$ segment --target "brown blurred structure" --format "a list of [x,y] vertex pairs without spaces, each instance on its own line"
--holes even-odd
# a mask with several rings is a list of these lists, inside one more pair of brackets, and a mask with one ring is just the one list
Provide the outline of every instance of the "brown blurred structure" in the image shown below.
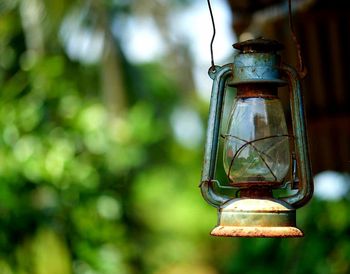
[[[295,31],[301,45],[303,59],[308,71],[307,77],[303,80],[304,92],[309,132],[309,139],[313,169],[314,174],[327,170],[343,171],[350,172],[350,78],[349,74],[350,56],[350,10],[346,1],[335,0],[331,1],[321,0],[292,0],[294,25]],[[261,36],[278,40],[285,45],[284,60],[293,65],[297,66],[296,48],[291,36],[288,20],[288,0],[227,0],[231,7],[233,15],[233,28],[239,39],[244,40]]]

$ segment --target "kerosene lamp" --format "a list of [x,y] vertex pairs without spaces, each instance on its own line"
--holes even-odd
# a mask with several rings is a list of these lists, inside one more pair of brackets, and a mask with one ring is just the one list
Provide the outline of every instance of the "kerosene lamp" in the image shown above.
[[[283,45],[276,41],[262,38],[258,38],[234,44],[237,51],[233,62],[220,67],[212,66],[209,70],[209,75],[213,80],[210,108],[207,131],[205,153],[200,187],[202,195],[207,202],[218,209],[218,224],[210,234],[216,236],[239,237],[303,237],[303,232],[296,227],[296,209],[305,205],[312,198],[313,184],[308,149],[305,116],[300,82],[297,71],[292,67],[282,63],[279,51],[283,50]],[[236,96],[233,103],[227,129],[221,135],[221,123],[226,86],[236,87]],[[285,85],[289,85],[289,92],[292,126],[292,134],[288,134],[288,130],[284,113],[278,94],[278,88]],[[224,139],[223,150],[223,164],[229,183],[225,186],[219,183],[215,176],[220,137]],[[287,189],[291,193],[286,197],[276,197],[277,189]],[[234,197],[223,195],[225,188],[236,189]]]

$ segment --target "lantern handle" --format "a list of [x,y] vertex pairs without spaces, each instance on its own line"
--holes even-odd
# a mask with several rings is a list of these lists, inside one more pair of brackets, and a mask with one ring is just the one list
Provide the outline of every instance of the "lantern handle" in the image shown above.
[[226,84],[228,79],[233,76],[233,64],[227,64],[221,67],[215,66],[210,68],[208,74],[213,81],[208,122],[206,137],[206,141],[203,166],[200,187],[203,198],[211,205],[218,208],[224,203],[230,199],[229,197],[219,194],[215,192],[214,184],[216,183],[218,188],[220,188],[220,183],[215,180],[215,172],[217,159],[219,139],[223,105]]
[[305,113],[303,102],[303,98],[301,90],[301,85],[298,73],[294,68],[287,64],[283,64],[281,69],[283,73],[288,80],[290,92],[290,103],[292,123],[294,135],[295,152],[296,155],[297,169],[299,177],[298,189],[297,193],[288,197],[280,198],[290,204],[295,208],[303,207],[311,198],[313,194],[313,179],[311,169],[311,164],[309,156],[309,152],[307,135]]

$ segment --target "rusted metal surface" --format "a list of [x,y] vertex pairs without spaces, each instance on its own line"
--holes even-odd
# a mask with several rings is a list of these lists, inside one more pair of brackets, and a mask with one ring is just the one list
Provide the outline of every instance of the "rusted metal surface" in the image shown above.
[[[270,87],[273,86],[281,86],[285,85],[285,81],[280,76],[279,68],[281,61],[280,55],[275,52],[281,49],[278,42],[266,39],[255,39],[235,44],[234,47],[240,51],[235,56],[233,71],[234,78],[229,83],[230,86],[236,86],[248,84],[258,85],[259,84],[264,84]],[[272,49],[268,50],[269,46]]]
[[221,205],[230,200],[230,197],[224,196],[226,195],[216,193],[215,188],[215,184],[219,186],[220,187],[219,183],[215,180],[209,180],[205,181],[202,181],[200,185],[201,192],[202,196],[207,203],[217,208],[219,208]]
[[295,195],[283,198],[283,200],[297,208],[301,207],[307,203],[312,197],[314,188],[313,183],[313,178],[311,168],[311,162],[309,156],[309,147],[307,135],[305,112],[304,108],[302,92],[301,91],[301,86],[298,73],[293,67],[285,64],[282,68],[282,71],[289,82],[290,96],[290,101],[291,113],[295,145],[295,151],[297,163],[297,168],[299,176],[298,191]]
[[260,186],[261,187],[275,187],[282,186],[283,184],[283,182],[275,181],[268,181],[262,180],[264,181],[230,181],[229,184],[230,185],[234,187],[247,188],[255,188]]
[[237,227],[217,226],[212,230],[211,234],[212,236],[229,237],[248,237],[253,238],[251,237],[270,238],[280,238],[299,237],[303,237],[303,232],[299,229],[295,227],[241,227]]
[[271,87],[263,87],[260,85],[251,85],[247,86],[239,86],[237,89],[236,97],[239,98],[260,98],[271,99],[278,98],[278,92],[277,88],[273,86]]
[[243,199],[234,199],[226,203],[220,208],[219,215],[218,225],[211,233],[211,235],[229,237],[299,237],[303,236],[302,232],[296,227],[296,217],[295,210],[285,202],[270,198],[250,199],[251,198]]
[[266,39],[262,37],[254,39],[248,40],[242,42],[236,43],[233,46],[234,48],[239,50],[244,53],[260,52],[261,53],[265,52],[266,53],[276,52],[280,51],[284,49],[284,45],[274,40]]
[[232,64],[229,64],[222,67],[211,67],[209,70],[209,75],[213,80],[212,92],[211,97],[207,131],[206,137],[206,141],[200,188],[203,197],[211,206],[218,207],[228,199],[219,196],[215,192],[212,181],[215,180],[215,172],[217,159],[222,113],[226,82],[232,75]]
[[268,187],[264,186],[266,187],[252,187],[241,189],[239,192],[239,197],[242,198],[273,198],[273,196],[272,189]]

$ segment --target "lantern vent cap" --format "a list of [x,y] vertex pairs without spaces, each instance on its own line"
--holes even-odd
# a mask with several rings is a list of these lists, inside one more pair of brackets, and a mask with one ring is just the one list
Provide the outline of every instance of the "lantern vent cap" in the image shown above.
[[275,40],[268,39],[261,37],[259,37],[259,38],[247,40],[242,42],[240,42],[233,44],[233,47],[238,50],[244,53],[254,52],[265,53],[277,52],[283,50],[284,48],[283,44],[282,44]]

